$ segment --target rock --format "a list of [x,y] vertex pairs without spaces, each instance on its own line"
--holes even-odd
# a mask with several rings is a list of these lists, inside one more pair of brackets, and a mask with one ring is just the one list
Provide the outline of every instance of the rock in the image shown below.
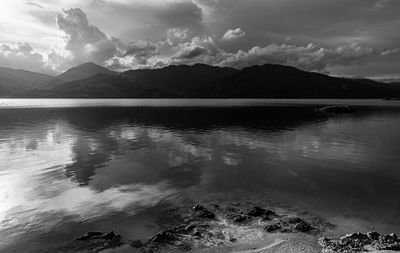
[[304,222],[301,218],[297,217],[289,217],[287,220],[287,222],[291,224],[295,224],[299,223]]
[[272,225],[267,225],[264,229],[268,232],[275,232],[281,229],[281,226],[277,224],[270,224]]
[[204,210],[196,212],[196,214],[195,215],[200,218],[204,218],[213,219],[216,217],[215,214],[210,211],[206,209],[207,210]]
[[295,225],[294,229],[300,232],[301,232],[305,233],[311,231],[309,230],[315,229],[312,226],[307,223],[303,221],[299,222],[299,223]]
[[318,109],[318,111],[326,113],[333,113],[337,114],[342,113],[353,113],[355,112],[354,108],[346,105],[334,105],[332,106],[326,106],[322,108]]
[[368,249],[377,250],[385,250],[400,251],[400,241],[395,234],[385,235],[380,235],[376,232],[368,232],[367,234],[357,233],[349,234],[338,239],[332,238],[320,238],[319,243],[324,248],[324,252],[361,252],[365,250],[368,245]]
[[115,231],[112,231],[106,234],[104,234],[99,238],[105,239],[112,240],[116,238],[121,238],[121,236],[119,235],[117,235],[113,232]]
[[80,237],[75,240],[88,240],[93,238],[102,236],[104,235],[103,232],[96,231],[94,232],[88,232]]
[[249,219],[249,217],[245,215],[237,214],[238,215],[233,215],[230,217],[233,221],[238,222],[238,223],[243,222]]
[[104,233],[99,231],[91,231],[83,235],[72,242],[64,244],[50,251],[45,251],[48,252],[99,252],[106,249],[115,248],[120,246],[124,244],[121,240],[121,236],[116,234],[112,231],[108,233]]
[[132,240],[134,241],[130,241],[128,242],[131,247],[135,248],[139,248],[143,246],[143,244],[141,240]]
[[196,227],[197,226],[190,224],[192,225],[183,225],[173,228],[171,231],[175,233],[182,233],[187,234],[194,230]]
[[176,240],[175,235],[168,231],[162,231],[154,236],[151,240],[152,242],[164,244],[165,243],[171,243]]
[[372,232],[368,232],[367,235],[371,240],[378,240],[380,236],[380,234],[374,231]]
[[206,208],[204,206],[200,205],[195,205],[193,208],[194,211],[199,211],[206,210]]
[[270,216],[271,215],[275,215],[275,213],[273,211],[258,207],[252,207],[247,213],[247,215],[255,217],[261,217],[266,218]]
[[232,242],[237,242],[237,239],[235,238],[230,238],[229,241]]
[[199,205],[197,205],[193,207],[193,209],[195,212],[195,216],[199,218],[203,218],[214,219],[216,215],[203,206]]

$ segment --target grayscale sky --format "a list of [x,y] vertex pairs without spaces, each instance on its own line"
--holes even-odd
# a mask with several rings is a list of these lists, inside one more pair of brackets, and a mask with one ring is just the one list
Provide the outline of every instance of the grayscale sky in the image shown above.
[[46,73],[55,74],[81,63],[94,62],[114,70],[121,70],[143,68],[155,68],[173,64],[183,64],[204,63],[212,65],[240,68],[256,64],[273,63],[295,66],[301,69],[344,76],[385,77],[400,77],[400,0],[394,0],[78,0],[3,0],[0,9],[0,66],[24,69]]

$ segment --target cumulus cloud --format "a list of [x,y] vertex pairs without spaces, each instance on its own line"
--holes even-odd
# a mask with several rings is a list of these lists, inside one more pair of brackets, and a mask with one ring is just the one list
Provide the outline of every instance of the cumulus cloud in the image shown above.
[[66,44],[65,48],[72,56],[73,64],[78,64],[90,61],[101,64],[116,55],[121,44],[118,39],[113,38],[109,38],[97,27],[89,24],[86,14],[80,8],[74,8],[70,9],[64,10],[62,14],[57,15],[57,22],[59,29],[63,31],[66,35]]
[[170,45],[175,45],[180,43],[187,39],[189,35],[187,34],[189,33],[188,29],[174,28],[172,28],[168,30],[166,34],[167,37],[166,42]]
[[143,65],[147,64],[147,60],[150,58],[155,56],[159,54],[158,49],[158,45],[155,43],[144,41],[139,41],[135,42],[132,42],[128,47],[127,51],[124,56],[133,56],[137,62],[139,64]]
[[243,37],[247,34],[240,28],[235,28],[237,29],[230,29],[224,34],[222,39],[227,41],[231,41],[237,39],[241,37]]
[[211,36],[205,36],[203,37],[195,37],[191,39],[191,41],[181,44],[176,47],[178,51],[170,58],[175,59],[190,60],[195,59],[201,56],[202,57],[216,56],[220,52],[222,51],[217,45],[214,38]]
[[19,43],[15,44],[0,44],[0,66],[3,66],[16,69],[26,69],[34,71],[50,73],[52,72],[50,68],[47,65],[42,54],[37,52],[27,43]]
[[[57,17],[58,28],[65,34],[65,45],[63,49],[52,49],[46,53],[36,51],[29,44],[23,43],[12,45],[6,44],[0,45],[0,65],[27,69],[35,71],[48,72],[52,69],[62,71],[81,63],[88,62],[94,62],[114,70],[124,70],[142,68],[157,68],[172,64],[187,64],[202,63],[219,66],[226,66],[240,68],[268,63],[291,65],[305,70],[324,71],[331,66],[345,66],[356,65],[374,57],[384,57],[400,53],[399,49],[395,48],[378,49],[365,43],[347,43],[328,46],[315,43],[308,44],[301,42],[300,46],[294,41],[288,40],[283,44],[270,43],[265,46],[255,46],[248,50],[229,51],[220,47],[215,36],[208,35],[195,29],[189,29],[187,25],[179,24],[177,20],[189,19],[192,25],[201,21],[202,10],[184,1],[172,1],[172,6],[178,6],[177,11],[164,7],[160,9],[167,10],[160,17],[158,12],[158,18],[168,20],[168,24],[174,24],[152,41],[136,40],[126,45],[118,39],[109,36],[96,26],[90,24],[85,12],[78,8],[63,10]],[[233,41],[247,34],[240,28],[225,31],[222,41]],[[187,17],[171,17],[172,13],[178,13],[183,10],[189,13]],[[214,3],[216,0],[202,0],[207,2]]]
[[369,47],[362,46],[356,43],[341,46],[334,48],[327,48],[319,47],[311,43],[306,46],[300,46],[284,44],[280,45],[275,44],[271,44],[265,47],[254,47],[246,52],[241,50],[235,54],[228,54],[226,57],[219,65],[241,68],[251,65],[260,65],[266,63],[271,63],[288,65],[298,67],[305,70],[312,70],[319,71],[323,70],[328,66],[357,64],[370,57],[379,56],[381,52]]
[[177,52],[170,57],[170,63],[177,64],[187,64],[199,62],[213,65],[231,67],[240,69],[249,66],[270,63],[288,65],[311,71],[324,71],[327,67],[339,65],[343,66],[347,66],[361,63],[367,59],[374,57],[385,56],[398,53],[399,49],[385,50],[377,50],[367,46],[363,46],[357,43],[353,43],[331,48],[320,47],[311,43],[305,46],[301,46],[285,44],[270,44],[265,47],[256,46],[247,51],[241,50],[235,53],[230,53],[223,50],[217,45],[212,37],[206,37],[204,38],[196,37],[191,41],[180,45]]

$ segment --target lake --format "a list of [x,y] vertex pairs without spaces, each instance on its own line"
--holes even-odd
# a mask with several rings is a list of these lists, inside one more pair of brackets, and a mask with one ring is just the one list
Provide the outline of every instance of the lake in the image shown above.
[[[400,102],[376,100],[190,100],[147,99],[127,100],[40,99],[0,99],[0,239],[0,252],[33,252],[69,241],[88,231],[115,231],[124,237],[144,239],[158,231],[157,216],[164,208],[185,203],[195,203],[201,200],[217,201],[223,199],[238,199],[249,196],[268,200],[283,206],[311,211],[338,226],[329,233],[338,235],[349,232],[376,230],[383,233],[400,232]],[[325,104],[350,104],[356,108],[356,113],[339,115],[326,114],[313,110]]]

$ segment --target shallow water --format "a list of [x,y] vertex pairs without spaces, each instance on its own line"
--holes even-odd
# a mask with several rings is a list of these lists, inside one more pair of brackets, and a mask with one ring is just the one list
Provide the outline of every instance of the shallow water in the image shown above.
[[[233,199],[242,196],[253,196],[312,211],[337,225],[336,233],[375,229],[381,232],[400,232],[400,131],[400,107],[398,101],[359,100],[205,100],[93,100],[1,100],[0,119],[0,239],[0,252],[32,252],[68,241],[90,230],[115,231],[122,234],[124,238],[146,238],[158,230],[156,218],[165,206],[222,198]],[[314,104],[352,104],[357,106],[357,113],[340,116],[324,114],[314,111]]]

